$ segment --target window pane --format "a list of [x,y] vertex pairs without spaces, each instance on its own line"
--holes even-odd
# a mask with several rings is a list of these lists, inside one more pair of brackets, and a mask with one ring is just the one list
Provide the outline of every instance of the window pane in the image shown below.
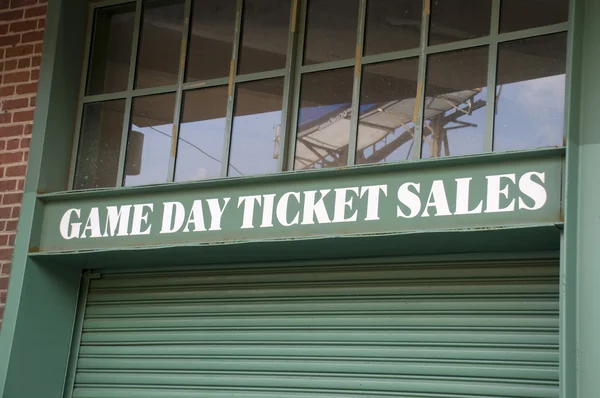
[[175,97],[174,93],[134,98],[132,110],[132,120],[128,140],[126,159],[124,185],[132,186],[163,183],[167,181],[168,168],[171,150]]
[[360,102],[360,116],[358,134],[356,164],[402,161],[409,159],[412,153],[414,128],[413,119],[417,89],[418,71],[418,58],[401,60],[365,66],[363,72]]
[[283,78],[271,79],[241,84],[237,86],[236,101],[233,124],[230,160],[228,176],[250,175],[272,173],[277,171],[277,160],[279,152],[278,143],[282,114],[282,103],[284,82]]
[[355,58],[358,21],[358,0],[308,0],[308,4],[304,58],[305,65]]
[[430,56],[428,60],[427,79],[425,97],[425,121],[422,133],[423,137],[422,158],[475,154],[484,151],[484,138],[485,134],[488,50],[487,46]]
[[220,177],[221,173],[224,137],[226,126],[226,114],[228,94],[228,87],[217,87],[184,92],[183,109],[180,128],[175,175],[175,181],[200,180]]
[[497,99],[494,139],[494,150],[499,151],[558,146],[563,146],[565,91],[566,52],[566,33],[552,35],[500,44],[498,60]]
[[430,25],[429,45],[435,45],[487,36],[490,34],[491,12],[491,6],[492,0],[432,0],[431,8]]
[[211,79],[229,77],[234,37],[236,10],[236,0],[194,0],[193,4],[186,72],[186,81],[190,82],[197,81],[203,81]]
[[502,0],[501,5],[501,10],[500,29],[501,33],[545,26],[566,22],[568,20],[569,6],[569,0]]
[[351,114],[354,67],[307,74],[303,76],[301,86],[301,97],[298,122],[295,162],[295,169],[308,169],[346,166],[347,162]]
[[138,52],[136,80],[136,88],[147,88],[177,84],[178,76],[184,13],[184,0],[144,0],[143,7],[142,27]]
[[285,68],[287,51],[290,11],[291,0],[244,0],[244,7],[241,50],[240,51],[240,62],[238,74],[245,74],[261,72]]
[[364,47],[364,55],[372,55],[416,48],[420,46],[420,37],[422,6],[421,0],[410,0],[406,1],[390,0],[368,0],[367,7],[366,32]]
[[135,15],[135,2],[122,5],[102,8],[95,12],[92,45],[86,95],[92,95],[122,91],[127,90]]
[[74,185],[75,189],[114,187],[117,181],[118,165],[122,136],[125,101],[120,100],[88,104],[84,106]]

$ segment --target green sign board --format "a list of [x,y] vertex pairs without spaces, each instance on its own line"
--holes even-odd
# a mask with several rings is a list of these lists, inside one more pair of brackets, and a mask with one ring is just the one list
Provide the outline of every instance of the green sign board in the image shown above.
[[396,168],[374,167],[366,173],[315,173],[313,179],[284,176],[269,179],[269,183],[230,182],[222,184],[197,184],[192,188],[174,185],[157,193],[136,193],[132,190],[122,195],[107,194],[105,198],[72,195],[45,202],[40,251],[68,251],[183,244],[288,239],[364,234],[376,234],[449,229],[462,229],[550,223],[560,221],[562,166],[561,158],[542,158],[510,163],[483,163],[476,166],[457,166],[400,171]]

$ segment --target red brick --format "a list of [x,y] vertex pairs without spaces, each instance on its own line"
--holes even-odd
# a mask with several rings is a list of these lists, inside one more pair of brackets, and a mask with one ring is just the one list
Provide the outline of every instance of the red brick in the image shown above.
[[20,147],[21,149],[28,148],[30,147],[30,143],[31,139],[29,138],[24,138],[22,139],[21,140]]
[[16,235],[14,234],[9,236],[9,241],[8,245],[10,246],[14,246],[16,238]]
[[31,66],[31,59],[29,58],[18,59],[18,68],[20,69],[27,68]]
[[5,219],[11,217],[13,207],[0,207],[0,217],[1,219]]
[[43,44],[41,43],[37,43],[39,44],[35,44],[34,54],[41,54],[43,49]]
[[[13,191],[16,189],[17,185],[17,180],[2,180],[4,181],[0,181],[0,191],[5,192],[9,191]],[[0,218],[4,219],[10,217],[12,213],[10,208],[4,208],[0,207]],[[5,211],[8,210],[10,211]]]
[[2,204],[19,204],[21,203],[23,194],[21,193],[8,193],[3,195],[2,200]]
[[29,18],[36,17],[45,16],[47,13],[47,7],[48,6],[45,5],[36,7],[26,9],[25,14],[25,18]]
[[39,1],[37,0],[11,0],[11,8],[16,8],[25,6],[30,5],[36,4]]
[[18,20],[22,18],[24,14],[24,10],[9,10],[11,11],[6,11],[0,12],[0,21],[14,21]]
[[9,29],[10,32],[14,32],[16,33],[32,31],[37,29],[37,24],[38,26],[37,20],[29,20],[25,21],[20,21],[11,23]]
[[12,152],[10,153],[6,153],[0,154],[0,163],[6,165],[6,164],[17,163],[21,162],[23,158],[23,153],[19,152]]
[[6,231],[17,231],[18,224],[18,220],[8,220],[6,224]]
[[7,48],[6,51],[6,58],[12,58],[21,57],[35,53],[34,52],[34,46],[32,45],[19,45],[21,46],[16,46],[12,48]]
[[31,97],[30,100],[30,105],[31,107],[35,107],[36,105],[36,97],[34,96],[35,97]]
[[[20,140],[19,138],[14,138],[16,139],[11,139],[7,141],[6,146],[6,150],[14,150],[19,148]],[[1,162],[0,162],[1,165],[3,163]],[[2,156],[1,153],[0,156]]]
[[12,212],[11,217],[17,219],[20,217],[21,209],[21,207],[14,207],[12,210]]
[[13,46],[19,43],[20,41],[20,36],[19,34],[16,34],[12,35],[4,36],[0,37],[0,47]]
[[20,165],[18,166],[11,166],[7,167],[5,172],[5,176],[9,177],[24,176],[25,176],[26,170],[26,166],[24,165]]
[[24,161],[27,162],[28,162],[29,158],[29,153],[28,151],[24,153]]
[[19,83],[28,81],[30,76],[30,72],[28,71],[22,71],[20,72],[16,72],[4,75],[4,84]]
[[9,275],[11,271],[11,264],[4,264],[2,267],[2,274],[7,275]]
[[18,136],[22,135],[23,131],[23,126],[21,125],[14,125],[16,126],[12,126],[0,127],[0,137],[9,137]]
[[[18,191],[22,191],[24,190],[25,180],[23,179],[24,180],[19,180],[17,185],[17,189]],[[24,154],[27,155],[28,155],[28,152]],[[26,157],[26,160],[28,160],[28,157]]]
[[34,81],[38,81],[39,79],[39,74],[40,70],[39,69],[35,69],[31,71],[31,80]]
[[6,72],[11,71],[17,69],[18,64],[17,60],[6,60],[8,61],[4,62],[4,71]]
[[45,29],[46,25],[46,20],[44,19],[40,19],[38,22],[38,29]]
[[3,101],[2,105],[2,109],[5,110],[12,110],[26,108],[29,106],[29,100],[26,98],[18,98],[16,99],[12,99]]
[[42,41],[44,36],[44,31],[36,31],[32,32],[28,32],[22,34],[21,43],[28,43],[33,42]]
[[0,150],[4,150],[6,146],[6,141],[0,141]]
[[4,87],[0,87],[0,98],[11,96],[15,93],[15,86],[2,86]]
[[25,125],[24,129],[24,133],[25,135],[29,135],[31,134],[33,129],[33,125],[31,124],[27,124],[29,125]]
[[34,113],[33,109],[28,111],[23,111],[14,113],[13,118],[13,122],[17,123],[19,122],[23,122],[32,121],[33,119]]
[[2,24],[4,25],[0,25],[0,35],[6,35],[8,32],[9,25],[7,24]]
[[33,67],[40,66],[41,64],[41,56],[35,56],[31,58],[31,64]]
[[6,124],[11,122],[12,118],[12,114],[10,113],[0,113],[0,124]]
[[[4,249],[0,249],[0,260],[10,260],[12,259],[13,249],[11,248],[2,248]],[[0,278],[0,289],[6,289],[8,285],[8,278]]]
[[[7,297],[7,292],[5,291],[1,292],[0,293],[0,303],[4,303],[5,305]],[[1,326],[1,322],[0,324]]]

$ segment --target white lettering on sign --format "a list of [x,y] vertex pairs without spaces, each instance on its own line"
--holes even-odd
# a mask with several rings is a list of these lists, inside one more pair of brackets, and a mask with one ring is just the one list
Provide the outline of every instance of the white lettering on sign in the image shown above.
[[[467,177],[444,180],[435,180],[429,183],[405,181],[401,182],[395,195],[388,196],[391,187],[385,184],[365,186],[355,186],[291,192],[246,195],[234,198],[235,205],[229,206],[232,197],[200,199],[187,202],[177,201],[116,205],[87,208],[71,208],[64,212],[59,224],[60,234],[64,240],[115,238],[144,235],[155,233],[162,235],[181,233],[211,233],[225,228],[242,230],[280,227],[284,228],[359,222],[381,222],[383,214],[399,223],[403,220],[480,215],[521,211],[535,211],[544,208],[548,201],[548,193],[545,186],[546,173],[531,171],[522,175],[512,174],[489,175],[474,181],[474,177]],[[389,218],[382,221],[390,222]]]
[[473,209],[469,210],[470,200],[470,185],[472,178],[460,178],[455,180],[457,185],[456,208],[455,215],[481,214],[483,207],[483,199]]
[[379,209],[380,195],[382,192],[384,196],[387,196],[387,185],[378,185],[376,186],[370,186],[362,187],[360,196],[361,200],[367,194],[367,211],[365,221],[376,221],[380,219],[379,214]]
[[[519,209],[531,210],[531,211],[540,209],[547,203],[547,192],[542,184],[545,183],[545,173],[528,172],[522,176],[519,181],[519,188],[521,192],[533,201],[533,206],[528,206],[521,196],[519,199]],[[532,180],[533,175],[539,179],[540,183],[537,183]]]
[[317,201],[316,199],[317,191],[308,191],[304,192],[304,208],[302,225],[311,225],[315,223],[314,219],[316,216],[318,224],[324,224],[331,223],[331,221],[324,201],[326,197],[332,190],[329,189],[319,191],[320,197]]

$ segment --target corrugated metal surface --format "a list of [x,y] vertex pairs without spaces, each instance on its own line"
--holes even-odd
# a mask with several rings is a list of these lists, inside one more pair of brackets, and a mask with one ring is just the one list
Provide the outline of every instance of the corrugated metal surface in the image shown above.
[[558,265],[552,262],[520,263],[385,265],[299,267],[210,270],[199,272],[103,276],[90,285],[73,394],[76,398],[137,398],[242,397],[246,398],[293,397],[469,397],[558,397],[558,305]]

